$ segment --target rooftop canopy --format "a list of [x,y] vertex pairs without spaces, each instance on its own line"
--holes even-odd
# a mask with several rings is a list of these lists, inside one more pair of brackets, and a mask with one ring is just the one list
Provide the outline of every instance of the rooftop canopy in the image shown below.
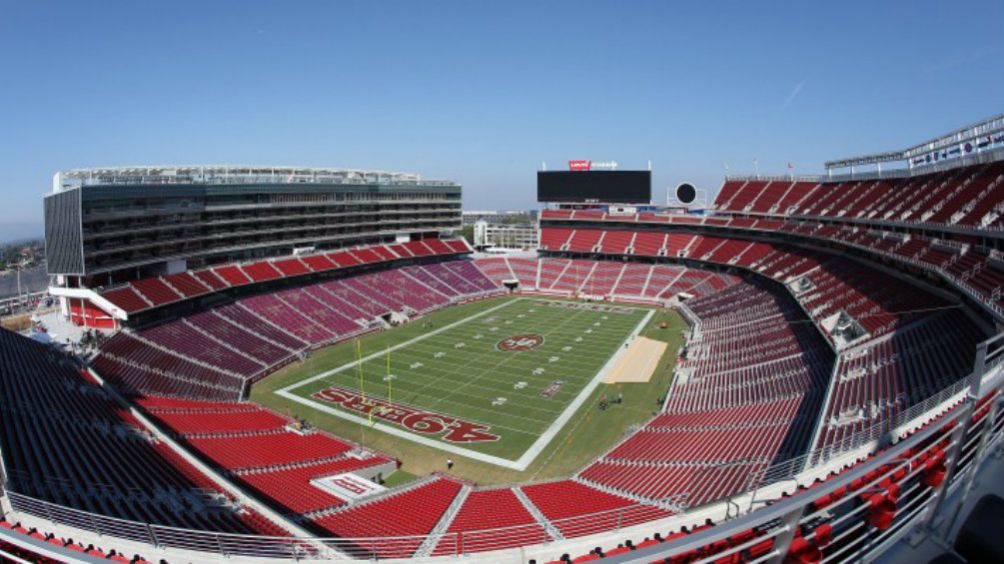
[[388,184],[423,185],[454,185],[449,181],[423,181],[417,173],[278,166],[202,165],[167,165],[163,166],[137,166],[76,169],[55,173],[53,180],[53,192],[90,185],[181,184]]

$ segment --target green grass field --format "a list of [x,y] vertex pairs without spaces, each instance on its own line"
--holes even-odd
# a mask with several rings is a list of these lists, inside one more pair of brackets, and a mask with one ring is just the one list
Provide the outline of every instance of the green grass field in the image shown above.
[[[457,461],[453,473],[484,483],[566,475],[618,441],[627,427],[650,416],[668,385],[672,367],[664,358],[653,381],[645,384],[599,385],[597,376],[633,331],[671,342],[666,357],[674,358],[683,325],[676,313],[666,311],[526,297],[507,297],[457,306],[430,315],[405,326],[364,337],[359,341],[363,358],[361,382],[354,344],[345,343],[314,352],[308,360],[287,367],[254,386],[252,398],[283,412],[301,416],[318,426],[404,460],[408,472],[420,475],[441,468],[447,456]],[[595,409],[600,395],[624,395],[624,403],[603,411]],[[671,328],[659,331],[651,326],[667,320]],[[388,383],[387,348],[393,377]],[[650,316],[649,327],[639,327]]]

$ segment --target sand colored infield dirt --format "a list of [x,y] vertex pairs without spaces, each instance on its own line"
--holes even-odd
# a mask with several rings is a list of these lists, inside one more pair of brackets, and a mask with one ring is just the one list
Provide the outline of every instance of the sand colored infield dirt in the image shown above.
[[628,349],[616,365],[604,379],[604,383],[643,383],[648,382],[654,373],[663,354],[667,347],[667,343],[643,337],[638,337],[629,344]]

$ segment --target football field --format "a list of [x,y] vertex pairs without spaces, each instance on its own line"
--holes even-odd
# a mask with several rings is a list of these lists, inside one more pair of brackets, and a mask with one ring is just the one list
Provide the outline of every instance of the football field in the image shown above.
[[563,427],[601,381],[625,349],[625,345],[639,333],[653,314],[653,310],[626,306],[523,297],[501,300],[441,326],[419,319],[412,322],[407,340],[383,343],[383,349],[363,348],[358,353],[335,366],[321,366],[273,393],[294,402],[420,444],[515,470],[524,470]]

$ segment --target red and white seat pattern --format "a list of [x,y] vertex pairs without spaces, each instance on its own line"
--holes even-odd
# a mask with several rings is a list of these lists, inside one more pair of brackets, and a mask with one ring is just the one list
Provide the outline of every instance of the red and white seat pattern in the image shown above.
[[775,215],[779,216],[891,221],[905,226],[920,225],[958,226],[983,229],[999,229],[1004,226],[1004,220],[998,212],[1004,200],[1004,164],[993,163],[970,166],[906,178],[814,183],[785,180],[758,181],[754,180],[734,180],[726,182],[712,206],[722,212]]
[[0,328],[0,417],[3,421],[0,445],[5,470],[6,490],[67,507],[111,517],[167,526],[233,533],[273,532],[250,525],[238,511],[209,501],[206,490],[215,495],[227,495],[199,471],[164,444],[155,439],[130,412],[108,395],[86,371],[58,352],[46,346]]
[[728,496],[749,486],[747,479],[767,469],[771,464],[803,453],[808,446],[833,362],[833,354],[817,332],[805,329],[807,320],[792,298],[781,289],[744,281],[705,298],[688,301],[686,306],[698,322],[681,358],[662,413],[578,475],[581,479],[643,498],[696,506]]
[[625,263],[595,260],[548,258],[533,259],[506,257],[477,258],[474,263],[489,279],[500,285],[507,281],[518,281],[520,289],[546,293],[599,297],[627,301],[663,301],[684,292],[694,296],[707,295],[737,282],[736,276],[691,269],[680,265]]
[[363,451],[354,444],[323,432],[298,430],[293,421],[252,403],[206,402],[167,397],[147,396],[136,399],[137,403],[193,451],[259,495],[278,510],[295,515],[330,509],[343,505],[345,501],[311,484],[313,478],[360,470],[390,462],[386,456]]
[[141,279],[100,291],[101,296],[130,314],[177,302],[233,287],[336,270],[364,264],[382,263],[415,257],[446,256],[470,253],[471,249],[462,239],[443,241],[436,238],[388,246],[380,245],[307,256],[263,260],[241,264],[220,265],[202,270]]
[[393,312],[418,313],[440,308],[462,299],[471,299],[500,290],[468,260],[386,270],[241,298],[232,303],[135,331],[121,331],[103,345],[93,364],[99,372],[130,393],[171,394],[211,400],[240,399],[245,391],[247,381],[253,381],[296,359],[306,350],[350,338],[373,329],[377,316]]

